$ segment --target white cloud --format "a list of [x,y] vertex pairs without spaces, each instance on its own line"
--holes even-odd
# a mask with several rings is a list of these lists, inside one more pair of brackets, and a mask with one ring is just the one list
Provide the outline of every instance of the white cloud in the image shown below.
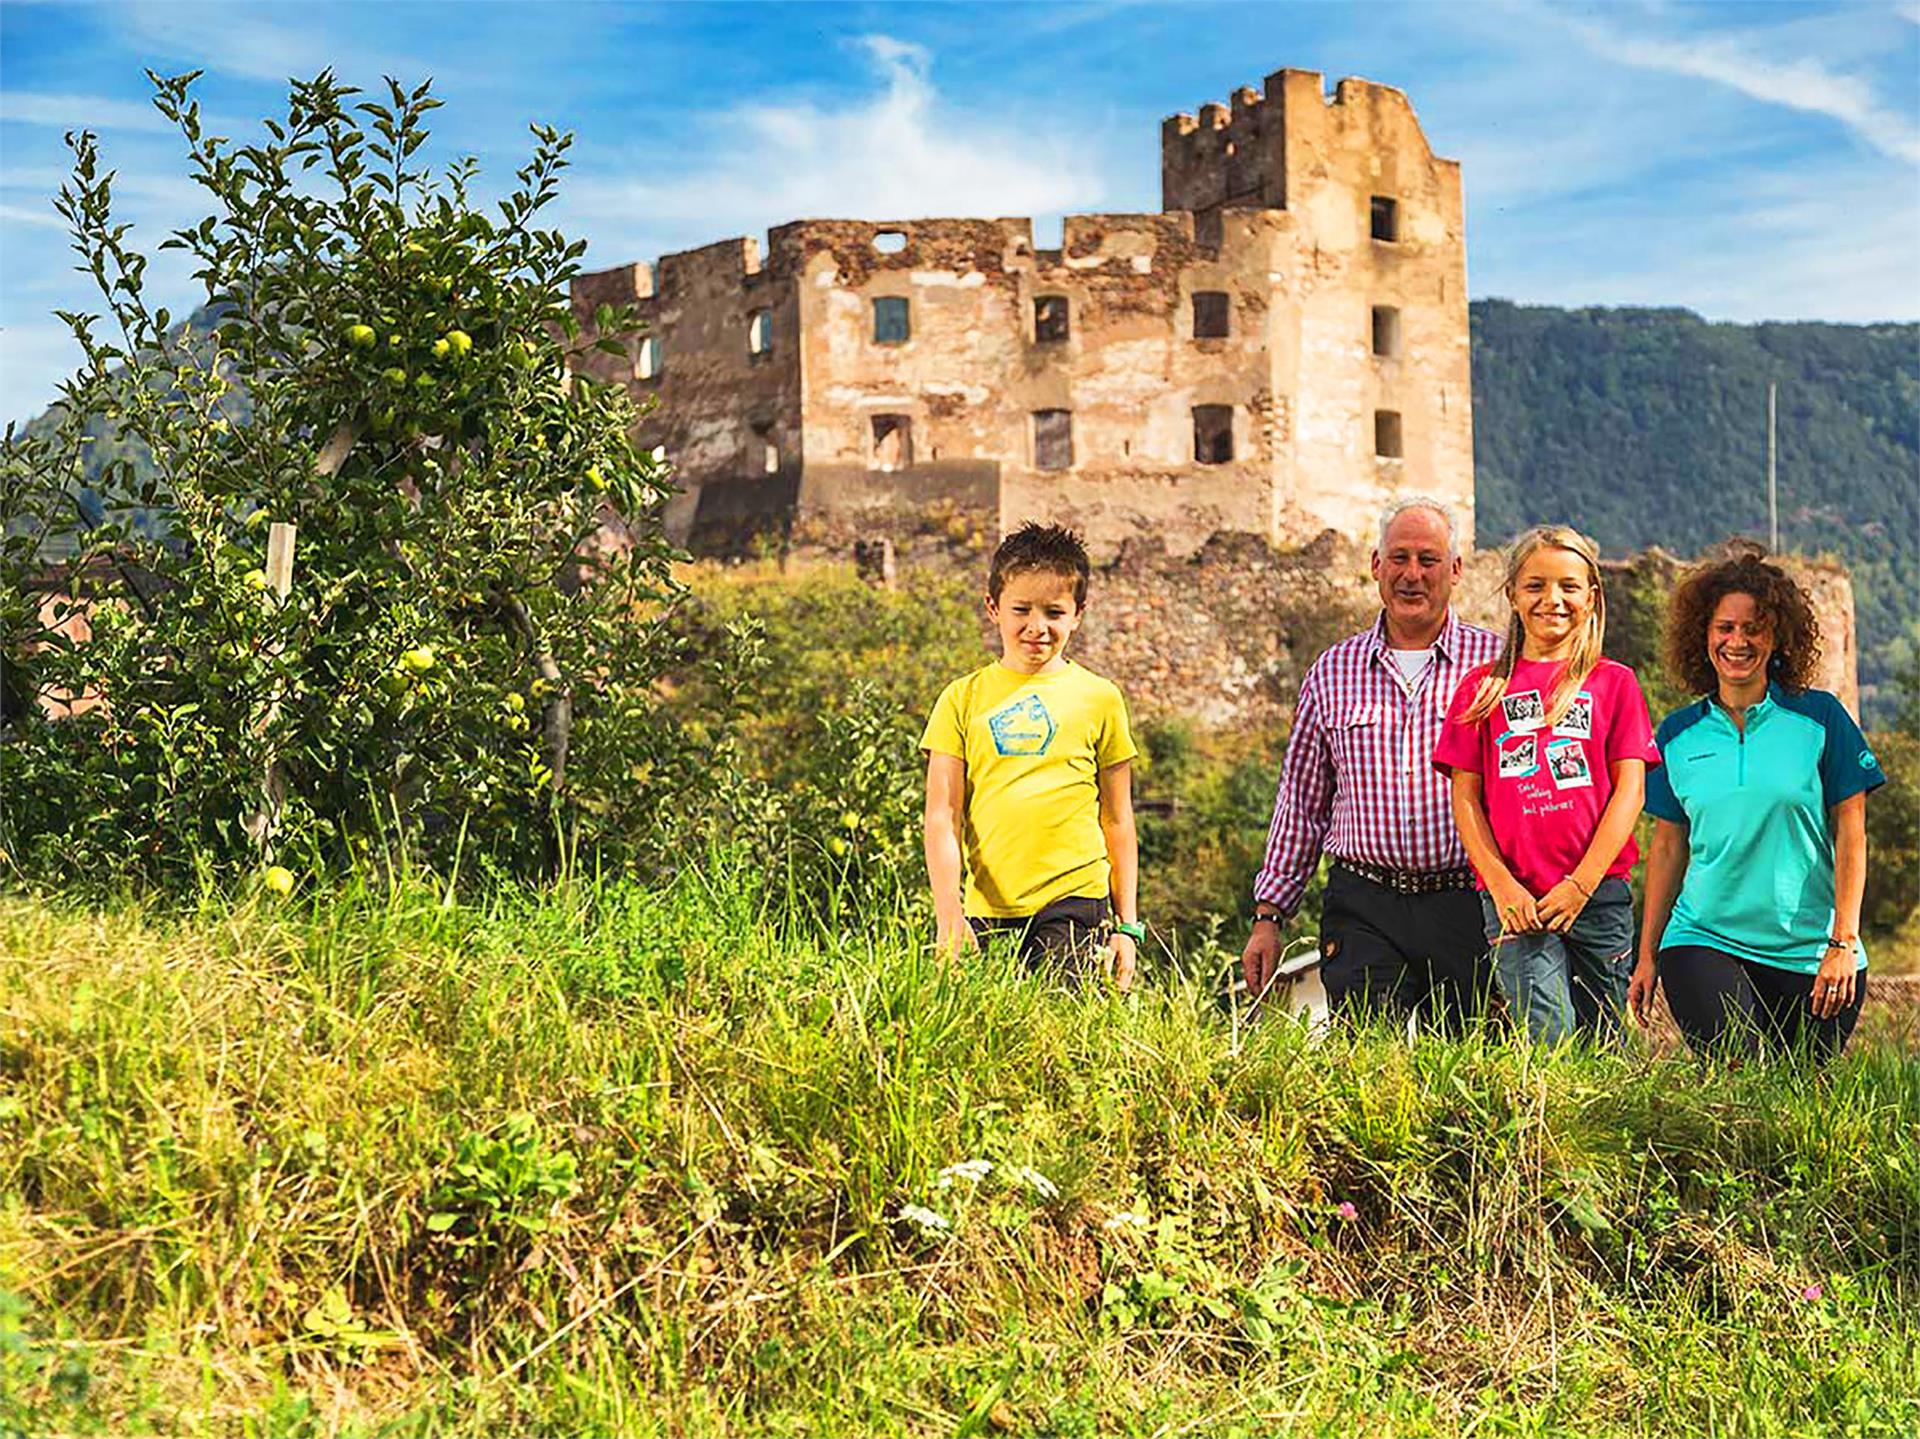
[[149,104],[83,94],[8,90],[0,93],[0,120],[77,131],[132,130],[169,133],[174,127]]
[[[567,208],[604,232],[608,222],[624,223],[629,247],[638,228],[687,244],[695,234],[715,239],[801,218],[906,219],[928,217],[1051,215],[1095,206],[1111,189],[1082,142],[1064,133],[1060,139],[945,106],[931,80],[931,56],[924,48],[881,34],[857,40],[883,88],[838,109],[811,103],[744,105],[683,136],[682,161],[694,168],[666,178],[626,178],[577,173],[566,189]],[[709,143],[704,150],[683,143],[696,135]]]
[[50,208],[44,210],[4,203],[0,203],[0,224],[66,231],[67,223]]
[[1625,35],[1598,25],[1577,23],[1571,28],[1597,53],[1624,64],[1702,79],[1725,85],[1753,99],[1835,119],[1890,157],[1920,164],[1920,130],[1910,117],[1881,104],[1865,80],[1833,71],[1814,58],[1770,59],[1760,56],[1738,38],[1724,35],[1671,40]]

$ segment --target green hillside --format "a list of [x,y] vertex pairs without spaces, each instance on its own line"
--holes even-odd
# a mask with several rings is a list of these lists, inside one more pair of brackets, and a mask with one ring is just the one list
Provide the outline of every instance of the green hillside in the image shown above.
[[1782,548],[1839,554],[1854,570],[1863,685],[1882,687],[1872,709],[1890,712],[1885,683],[1920,657],[1920,611],[1903,581],[1920,556],[1920,325],[1710,324],[1684,310],[1565,310],[1490,300],[1471,305],[1478,535],[1482,543],[1499,543],[1532,522],[1571,521],[1615,554],[1657,545],[1687,555],[1738,532],[1766,539],[1766,396],[1769,380],[1778,383],[1778,482]]
[[1818,1085],[1790,1066],[1713,1072],[1640,1052],[1537,1052],[1484,1033],[1460,1042],[1346,1030],[1316,1047],[1293,1025],[1220,1012],[1209,981],[1233,954],[1153,955],[1155,978],[1136,998],[1051,993],[1002,956],[938,964],[899,890],[881,881],[833,918],[761,863],[709,852],[666,888],[583,882],[462,902],[439,884],[397,878],[167,912],[0,897],[0,1434],[726,1436],[1405,1436],[1912,1435],[1920,1423],[1920,1068],[1896,1048],[1858,1041]]

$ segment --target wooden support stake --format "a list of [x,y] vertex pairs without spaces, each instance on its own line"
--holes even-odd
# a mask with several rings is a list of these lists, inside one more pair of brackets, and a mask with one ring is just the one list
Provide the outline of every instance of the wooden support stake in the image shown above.
[[290,592],[296,533],[296,525],[286,522],[275,522],[270,525],[265,570],[269,587],[279,600],[284,601]]

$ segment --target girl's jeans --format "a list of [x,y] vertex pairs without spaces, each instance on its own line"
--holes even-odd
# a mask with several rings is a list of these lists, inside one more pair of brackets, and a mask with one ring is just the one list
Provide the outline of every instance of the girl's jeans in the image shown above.
[[1493,954],[1497,981],[1516,1018],[1534,1041],[1550,1045],[1578,1032],[1590,1038],[1617,1038],[1633,964],[1634,932],[1631,891],[1625,879],[1614,875],[1604,880],[1566,933],[1537,932],[1502,935],[1499,917],[1490,895],[1482,894],[1483,923]]

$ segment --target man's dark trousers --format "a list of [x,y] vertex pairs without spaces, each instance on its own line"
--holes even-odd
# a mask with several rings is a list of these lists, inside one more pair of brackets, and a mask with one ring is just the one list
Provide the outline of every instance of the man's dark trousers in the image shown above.
[[1333,863],[1325,887],[1320,933],[1323,981],[1335,1013],[1361,1015],[1376,1011],[1400,1017],[1413,1012],[1451,1032],[1459,1032],[1469,1019],[1484,1014],[1495,989],[1478,892],[1470,888],[1406,895]]

